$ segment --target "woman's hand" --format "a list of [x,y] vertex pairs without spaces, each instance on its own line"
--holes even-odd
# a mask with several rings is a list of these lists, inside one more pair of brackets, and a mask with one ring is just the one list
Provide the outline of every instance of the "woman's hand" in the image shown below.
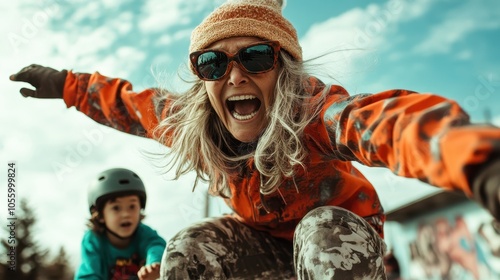
[[10,80],[15,81],[26,82],[35,87],[35,90],[25,88],[21,88],[20,92],[24,97],[47,98],[63,98],[63,92],[65,81],[67,74],[67,70],[58,71],[52,68],[34,64],[23,68],[17,73],[10,76]]
[[500,221],[500,160],[496,160],[484,166],[482,170],[478,172],[478,175],[474,178],[472,188],[473,194],[473,198],[477,201],[481,203],[486,209],[488,209],[497,221]]

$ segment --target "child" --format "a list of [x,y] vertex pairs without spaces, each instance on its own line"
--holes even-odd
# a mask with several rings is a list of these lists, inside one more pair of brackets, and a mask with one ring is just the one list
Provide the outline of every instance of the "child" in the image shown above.
[[159,275],[159,265],[166,243],[155,231],[141,222],[144,217],[141,210],[145,208],[146,202],[146,194],[143,182],[134,172],[123,168],[114,168],[100,173],[92,183],[89,189],[88,196],[89,209],[91,214],[89,226],[91,230],[86,232],[82,241],[82,261],[74,279],[87,279],[92,276],[101,279],[149,279],[157,279]]

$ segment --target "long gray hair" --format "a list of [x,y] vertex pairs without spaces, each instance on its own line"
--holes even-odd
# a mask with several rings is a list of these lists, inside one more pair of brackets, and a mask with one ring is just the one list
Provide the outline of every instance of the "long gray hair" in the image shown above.
[[307,74],[304,70],[303,63],[292,60],[288,54],[280,51],[280,66],[278,78],[270,108],[266,112],[269,120],[268,125],[259,138],[255,148],[243,153],[236,151],[230,134],[221,121],[212,107],[203,81],[197,80],[189,90],[183,94],[176,95],[160,90],[159,96],[162,106],[166,104],[170,108],[156,129],[155,134],[158,141],[170,147],[166,156],[168,160],[167,167],[168,171],[175,167],[175,179],[188,172],[195,171],[197,175],[195,185],[200,180],[208,182],[210,192],[216,195],[229,196],[229,182],[231,177],[245,168],[253,158],[253,163],[261,176],[261,193],[266,194],[275,192],[285,178],[293,178],[296,168],[305,168],[303,162],[308,152],[304,145],[303,140],[304,128],[319,114],[319,106],[312,101],[318,102],[321,98],[313,100]]

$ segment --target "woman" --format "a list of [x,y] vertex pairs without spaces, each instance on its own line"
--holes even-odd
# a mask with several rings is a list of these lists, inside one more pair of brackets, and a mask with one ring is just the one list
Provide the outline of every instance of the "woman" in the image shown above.
[[456,103],[438,96],[402,90],[393,90],[371,95],[350,96],[341,86],[328,86],[304,72],[301,48],[294,28],[281,14],[281,1],[266,0],[228,1],[211,14],[192,32],[190,50],[190,67],[198,79],[185,94],[175,95],[163,90],[147,90],[133,94],[131,84],[123,80],[104,77],[97,73],[85,74],[33,65],[12,76],[12,80],[30,82],[37,90],[21,89],[23,96],[63,98],[68,107],[73,106],[99,122],[129,133],[153,138],[170,147],[170,168],[175,168],[177,177],[195,170],[198,179],[208,181],[211,193],[222,196],[235,213],[228,216],[209,219],[186,228],[171,239],[163,257],[161,272],[164,279],[283,279],[296,277],[300,279],[385,279],[383,230],[384,216],[376,191],[368,180],[352,166],[351,161],[357,161],[368,166],[383,166],[402,176],[415,178],[446,189],[461,191],[477,199],[498,218],[500,163],[497,156],[500,148],[500,132],[499,128],[471,126],[468,117]]

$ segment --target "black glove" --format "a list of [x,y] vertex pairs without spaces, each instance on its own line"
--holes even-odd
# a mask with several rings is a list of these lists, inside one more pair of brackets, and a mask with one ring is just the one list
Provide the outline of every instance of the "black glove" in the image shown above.
[[476,176],[472,182],[472,186],[473,198],[490,211],[497,221],[500,221],[500,160],[494,160],[487,164],[482,166],[482,169],[478,172]]
[[33,64],[23,68],[17,73],[10,76],[10,80],[15,81],[27,82],[36,88],[34,90],[26,88],[21,88],[20,92],[24,97],[47,98],[62,98],[65,81],[67,74],[67,70],[58,71],[52,68],[46,67],[39,65]]

